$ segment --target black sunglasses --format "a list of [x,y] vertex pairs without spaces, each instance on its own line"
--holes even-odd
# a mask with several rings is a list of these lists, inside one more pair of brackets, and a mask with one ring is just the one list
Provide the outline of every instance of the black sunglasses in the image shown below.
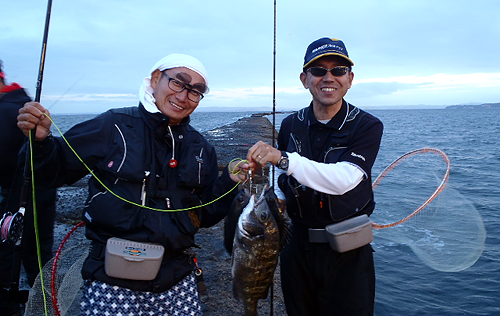
[[329,72],[334,76],[336,77],[340,77],[344,75],[350,70],[349,67],[343,66],[338,66],[331,69],[327,69],[322,67],[312,67],[307,69],[306,71],[310,72],[313,76],[318,77],[322,77],[326,75],[328,71]]

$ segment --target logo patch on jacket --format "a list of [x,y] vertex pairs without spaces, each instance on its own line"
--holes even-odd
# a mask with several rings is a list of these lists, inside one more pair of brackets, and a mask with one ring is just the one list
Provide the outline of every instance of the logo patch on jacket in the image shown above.
[[361,155],[357,154],[353,152],[351,152],[351,156],[362,159],[364,161],[366,161],[365,157]]

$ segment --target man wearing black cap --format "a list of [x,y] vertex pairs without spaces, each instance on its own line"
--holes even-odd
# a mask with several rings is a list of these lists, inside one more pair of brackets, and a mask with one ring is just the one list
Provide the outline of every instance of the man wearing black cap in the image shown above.
[[[293,223],[293,236],[281,255],[281,281],[288,315],[373,315],[375,288],[375,276],[371,242],[373,237],[368,219],[375,206],[371,184],[371,170],[378,152],[384,125],[374,116],[346,102],[344,97],[353,82],[352,62],[342,41],[330,38],[322,38],[311,43],[307,49],[300,79],[304,87],[310,91],[313,100],[309,106],[285,118],[281,124],[277,149],[263,142],[258,142],[249,150],[247,158],[251,167],[260,167],[269,162],[276,166],[275,183],[276,194],[286,206]],[[346,221],[364,223],[362,232],[353,238],[337,237],[328,233],[327,227],[339,228],[331,224],[346,225]]]

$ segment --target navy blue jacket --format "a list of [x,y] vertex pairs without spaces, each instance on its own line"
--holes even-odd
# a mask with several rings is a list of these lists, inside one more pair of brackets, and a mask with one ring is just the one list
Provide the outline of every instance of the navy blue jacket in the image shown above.
[[[27,138],[17,126],[17,118],[19,109],[32,100],[18,84],[14,83],[8,86],[7,92],[0,94],[0,144],[0,216],[7,212],[14,213],[18,211],[21,204],[25,202],[25,212],[22,241],[22,262],[27,275],[29,284],[33,284],[39,272],[37,250],[40,250],[42,265],[49,261],[52,257],[53,239],[53,231],[56,202],[56,189],[36,190],[37,214],[37,221],[40,228],[36,237],[33,224],[34,220],[31,186],[25,186],[24,167],[26,154],[18,155]],[[0,243],[0,286],[7,289],[10,285],[13,268],[13,248],[9,243]],[[15,305],[11,298],[0,298],[0,305],[3,310],[8,311],[8,305]],[[37,238],[40,243],[40,249],[38,249]]]
[[365,173],[365,178],[353,189],[342,195],[331,195],[320,192],[300,184],[294,177],[283,174],[279,176],[279,187],[285,194],[287,198],[287,209],[294,223],[311,228],[324,228],[326,225],[341,221],[347,218],[364,214],[370,215],[375,207],[371,182],[371,170],[379,149],[383,128],[382,122],[370,114],[344,101],[340,111],[326,124],[319,123],[314,116],[312,105],[297,112],[285,118],[281,124],[278,140],[278,149],[290,152],[296,152],[311,160],[327,163],[334,163],[344,161],[357,166]]
[[[169,118],[160,113],[148,113],[141,104],[137,107],[110,110],[93,119],[75,126],[65,133],[66,139],[94,174],[89,181],[89,194],[84,210],[87,237],[93,241],[91,253],[85,262],[82,271],[84,279],[95,279],[108,283],[141,291],[162,292],[172,287],[193,270],[194,264],[183,251],[195,245],[194,236],[199,227],[207,227],[216,224],[228,213],[235,191],[212,204],[180,212],[166,212],[147,209],[121,200],[114,193],[129,201],[154,208],[175,210],[201,205],[214,200],[235,187],[226,170],[219,178],[216,153],[214,147],[208,143],[202,135],[189,125],[189,116],[179,125],[171,126],[175,143],[175,158],[179,164],[173,169],[168,164],[172,156],[172,139],[167,129]],[[104,245],[109,237],[118,237],[134,241],[161,243],[165,248],[165,254],[158,276],[153,281],[137,281],[118,279],[107,276],[104,271]],[[55,188],[79,180],[89,172],[60,137],[51,137],[35,144],[37,184]],[[104,186],[110,189],[114,194],[110,193]]]
[[17,126],[17,118],[19,109],[27,102],[32,101],[26,93],[24,89],[20,88],[10,92],[0,94],[0,129],[2,132],[2,137],[0,137],[0,187],[7,188],[11,188],[17,166],[17,156],[26,138],[22,132]]

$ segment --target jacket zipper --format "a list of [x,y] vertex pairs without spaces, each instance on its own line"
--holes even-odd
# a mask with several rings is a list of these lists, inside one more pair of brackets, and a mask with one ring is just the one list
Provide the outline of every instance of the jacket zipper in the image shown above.
[[142,206],[145,206],[146,202],[146,182],[147,178],[150,174],[150,171],[145,171],[145,176],[143,180],[141,195],[141,200]]
[[196,156],[196,160],[197,160],[199,164],[198,175],[198,184],[201,184],[201,173],[202,165],[204,162],[202,158],[203,152],[203,148],[201,148],[199,156]]

